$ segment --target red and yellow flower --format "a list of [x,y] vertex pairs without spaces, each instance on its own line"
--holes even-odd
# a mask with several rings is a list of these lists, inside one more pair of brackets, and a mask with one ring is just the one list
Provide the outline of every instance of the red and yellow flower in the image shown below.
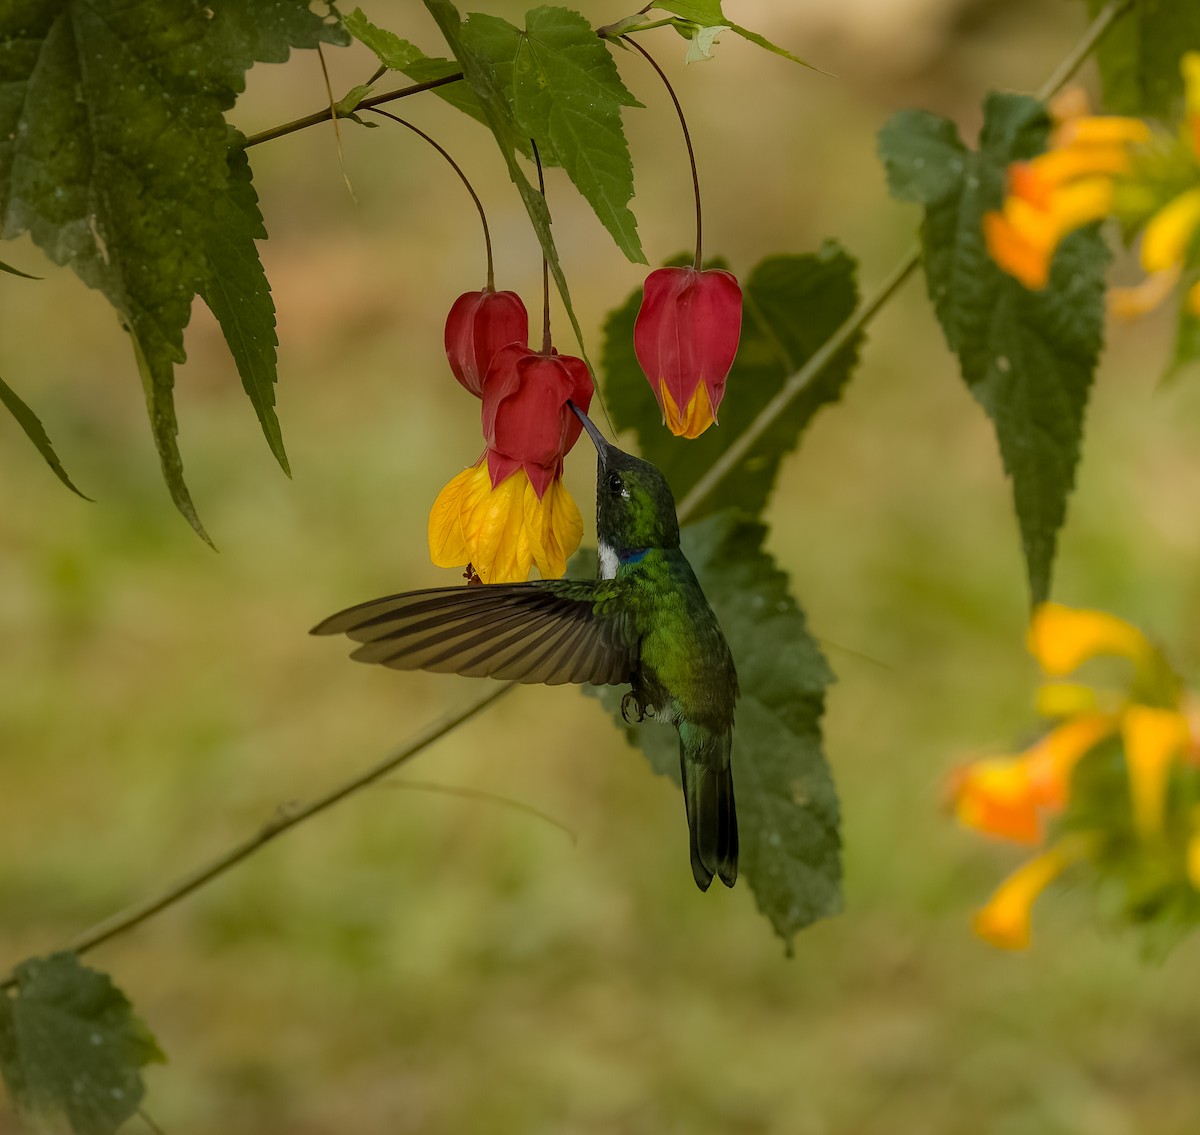
[[[1040,714],[1058,721],[1040,740],[1018,756],[977,760],[952,774],[950,790],[954,811],[963,825],[1000,838],[1044,849],[1013,874],[974,918],[975,932],[994,945],[1017,950],[1028,945],[1030,908],[1038,895],[1064,868],[1089,859],[1108,861],[1115,846],[1123,856],[1152,855],[1168,864],[1167,871],[1200,892],[1200,808],[1190,808],[1184,816],[1169,814],[1171,778],[1179,770],[1188,771],[1197,781],[1193,789],[1200,794],[1197,746],[1180,686],[1161,652],[1137,628],[1103,611],[1079,610],[1048,602],[1036,610],[1028,632],[1028,647],[1050,681],[1040,688],[1037,701]],[[1081,761],[1101,744],[1116,740],[1121,746],[1125,770],[1107,819],[1112,831],[1100,826],[1094,804],[1086,819],[1072,818],[1073,776]],[[1119,690],[1062,680],[1099,654],[1120,657],[1132,663],[1129,682]]]
[[538,353],[515,341],[494,352],[481,384],[483,432],[487,447],[477,463],[454,477],[437,496],[429,517],[428,536],[432,561],[439,567],[469,566],[483,583],[523,581],[535,563],[543,577],[556,578],[565,574],[566,562],[581,542],[583,527],[580,511],[562,481],[563,459],[578,439],[582,428],[567,402],[589,408],[594,384],[585,364],[575,357]]
[[644,284],[643,301],[635,323],[634,340],[635,354],[658,400],[664,423],[677,436],[694,439],[716,422],[716,416],[739,345],[742,313],[742,292],[734,275],[719,269],[701,270],[691,267],[667,267],[651,272]]

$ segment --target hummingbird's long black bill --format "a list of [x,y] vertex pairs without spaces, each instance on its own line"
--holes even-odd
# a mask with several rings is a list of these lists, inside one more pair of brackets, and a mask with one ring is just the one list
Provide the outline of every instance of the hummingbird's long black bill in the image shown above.
[[592,441],[600,457],[605,457],[612,444],[605,439],[596,426],[582,409],[572,401],[568,401],[569,406],[579,419]]

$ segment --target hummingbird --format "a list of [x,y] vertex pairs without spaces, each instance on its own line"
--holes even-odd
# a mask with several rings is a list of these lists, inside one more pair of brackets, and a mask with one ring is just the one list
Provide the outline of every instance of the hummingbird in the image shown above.
[[736,881],[739,848],[731,756],[734,710],[739,688],[733,659],[716,617],[681,547],[673,493],[657,466],[610,444],[581,409],[570,403],[597,449],[597,526],[599,579],[468,585],[411,591],[362,603],[323,620],[310,633],[321,635],[343,633],[360,644],[350,657],[400,670],[423,670],[530,683],[631,684],[620,707],[627,722],[648,717],[677,729],[693,877],[704,892],[716,874],[730,888]]

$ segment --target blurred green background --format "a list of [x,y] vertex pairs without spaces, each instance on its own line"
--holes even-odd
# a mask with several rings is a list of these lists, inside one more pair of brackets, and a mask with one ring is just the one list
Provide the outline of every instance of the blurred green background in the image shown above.
[[[1026,593],[1011,502],[989,426],[961,384],[919,283],[911,283],[875,324],[846,398],[820,416],[780,479],[770,542],[840,677],[828,700],[827,749],[845,807],[846,914],[802,933],[789,961],[744,887],[700,895],[690,880],[681,800],[619,737],[596,704],[568,689],[524,688],[426,753],[395,778],[299,829],[182,905],[92,955],[128,992],[172,1059],[149,1073],[149,1114],[175,1133],[813,1133],[1193,1133],[1200,1124],[1200,943],[1186,942],[1161,964],[1143,961],[1136,940],[1099,922],[1090,894],[1057,891],[1039,906],[1032,953],[1006,956],[971,938],[968,915],[1020,856],[957,831],[940,809],[944,773],[971,754],[1014,746],[1032,726],[1033,667],[1022,649]],[[0,373],[34,405],[89,505],[64,492],[11,422],[0,422],[0,634],[0,946],[5,964],[47,950],[253,831],[281,805],[320,793],[483,689],[469,680],[352,666],[341,643],[307,638],[307,627],[336,608],[393,590],[448,582],[425,555],[426,511],[440,486],[479,453],[477,406],[452,380],[441,351],[442,319],[455,295],[485,280],[471,204],[439,158],[399,127],[344,127],[342,144],[358,204],[346,193],[328,125],[270,143],[250,155],[272,239],[261,248],[280,313],[280,415],[296,479],[275,468],[213,320],[197,305],[177,389],[188,482],[221,554],[209,552],[173,511],[158,473],[132,356],[107,304],[23,240],[3,258],[47,280],[0,279]],[[706,248],[744,274],[764,254],[811,250],[833,235],[859,257],[869,291],[910,245],[917,214],[887,199],[873,134],[893,109],[917,104],[954,117],[973,140],[986,88],[1034,89],[1083,30],[1082,3],[939,0],[727,0],[729,14],[840,76],[808,72],[728,36],[715,63],[683,69],[681,40],[665,31],[651,44],[677,83],[696,137],[706,204]],[[1121,613],[1163,640],[1186,675],[1199,669],[1200,374],[1158,391],[1171,316],[1111,330],[1058,569],[1056,597]],[[687,172],[676,124],[654,78],[630,55],[619,66],[648,109],[625,116],[639,177],[635,206],[648,255],[660,261],[692,240]],[[489,204],[501,286],[537,295],[537,251],[489,138],[427,97],[401,105],[459,156]],[[604,314],[641,281],[558,173],[549,187],[561,251],[594,357]],[[253,71],[235,120],[250,133],[310,111],[325,101],[316,55]],[[367,15],[433,49],[437,32],[419,4],[373,0]],[[575,835],[510,808],[402,787],[405,779],[496,792],[551,814]],[[358,48],[326,52],[338,95],[373,70]],[[593,463],[581,449],[567,479],[589,515]],[[598,24],[626,12],[590,1],[583,11]],[[518,4],[479,5],[516,19]]]

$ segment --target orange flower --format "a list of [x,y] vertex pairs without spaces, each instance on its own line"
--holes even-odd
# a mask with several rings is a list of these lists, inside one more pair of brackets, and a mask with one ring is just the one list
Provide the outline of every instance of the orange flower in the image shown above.
[[1122,734],[1129,777],[1135,830],[1144,838],[1149,838],[1162,830],[1166,790],[1172,764],[1186,753],[1190,745],[1190,734],[1187,719],[1177,711],[1137,705],[1128,707],[1122,719]]
[[961,823],[982,832],[1032,846],[1042,840],[1045,815],[1060,812],[1067,802],[1071,775],[1079,760],[1100,742],[1116,731],[1119,722],[1114,715],[1095,713],[1077,717],[1056,728],[1020,756],[980,760],[959,771],[952,785],[956,815]]
[[1043,603],[1035,611],[1027,634],[1027,646],[1046,674],[1055,677],[1067,676],[1093,656],[1111,654],[1128,657],[1137,662],[1144,660],[1153,649],[1141,630],[1104,611],[1071,608],[1057,603]]
[[1131,147],[1150,138],[1146,124],[1128,117],[1070,117],[1054,131],[1051,150],[1030,160],[1011,164],[1007,173],[1007,196],[1000,211],[990,211],[981,220],[989,254],[997,265],[1031,289],[1041,289],[1048,283],[1051,263],[1057,246],[1067,234],[1110,213],[1113,201],[1113,178],[1131,169]]

